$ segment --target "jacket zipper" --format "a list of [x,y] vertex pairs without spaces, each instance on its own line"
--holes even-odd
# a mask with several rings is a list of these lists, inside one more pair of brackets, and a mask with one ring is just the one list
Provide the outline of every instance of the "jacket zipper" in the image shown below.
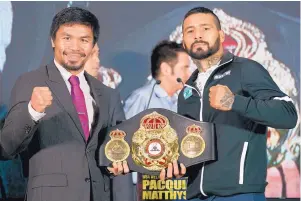
[[219,68],[224,65],[231,62],[233,59],[228,60],[230,61],[224,62],[224,63],[219,65],[211,74],[207,80],[201,93],[201,98],[200,105],[201,103],[200,112],[200,121],[203,121],[203,115],[202,117],[203,109],[203,103],[202,105],[203,101],[203,93],[205,89],[208,84],[208,82]]
[[[200,113],[200,121],[203,121],[203,92],[204,92],[206,87],[208,84],[208,82],[219,68],[220,67],[226,64],[231,62],[233,59],[228,60],[230,61],[224,62],[224,63],[219,65],[211,74],[207,80],[201,93],[201,97],[200,102],[201,106]],[[200,187],[200,191],[203,196],[207,196],[204,191],[203,188],[203,178],[205,166],[205,162],[204,162],[201,170],[201,174]]]

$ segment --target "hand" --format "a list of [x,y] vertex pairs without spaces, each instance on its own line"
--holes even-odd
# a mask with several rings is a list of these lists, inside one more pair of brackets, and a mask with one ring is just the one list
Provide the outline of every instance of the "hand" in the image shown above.
[[181,162],[180,167],[181,170],[179,171],[178,165],[177,161],[173,161],[173,163],[169,163],[168,166],[167,171],[167,175],[166,177],[166,173],[165,169],[162,169],[160,175],[160,180],[164,181],[167,178],[171,179],[173,176],[173,174],[176,178],[180,178],[183,177],[186,173],[186,167]]
[[113,162],[112,167],[107,167],[108,171],[112,174],[114,174],[116,176],[122,174],[124,174],[129,173],[129,169],[128,165],[126,161],[121,161],[123,162]]
[[210,106],[216,109],[224,111],[228,111],[232,109],[232,106],[234,102],[234,95],[228,87],[223,85],[215,85],[217,86],[212,86],[209,90],[209,98]]
[[52,100],[53,100],[52,94],[49,88],[47,87],[35,87],[33,90],[31,98],[31,105],[34,110],[41,113],[45,112],[46,108],[50,106],[52,104]]

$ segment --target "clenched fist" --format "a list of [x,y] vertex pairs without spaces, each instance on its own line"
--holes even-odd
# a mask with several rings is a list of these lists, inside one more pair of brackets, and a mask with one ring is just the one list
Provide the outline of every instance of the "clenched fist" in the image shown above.
[[31,98],[31,105],[34,110],[41,113],[45,112],[45,109],[51,105],[53,99],[52,94],[49,88],[47,87],[35,87],[33,90]]
[[228,87],[223,85],[215,85],[217,86],[212,86],[209,90],[209,98],[210,106],[216,109],[224,111],[228,111],[232,109],[232,107],[234,100],[234,95]]

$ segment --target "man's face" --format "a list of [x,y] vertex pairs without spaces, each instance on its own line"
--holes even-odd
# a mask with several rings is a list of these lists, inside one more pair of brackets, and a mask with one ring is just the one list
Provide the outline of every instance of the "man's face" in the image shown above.
[[177,58],[178,62],[172,67],[171,68],[171,72],[167,77],[169,83],[174,84],[176,89],[178,90],[182,89],[183,85],[182,84],[177,82],[177,78],[181,78],[184,83],[188,80],[191,74],[190,67],[190,63],[189,56],[187,53],[183,52],[179,52],[178,54],[177,52]]
[[96,78],[98,77],[100,65],[99,54],[99,48],[97,44],[96,43],[87,61],[84,66],[85,71],[91,75]]
[[90,55],[92,51],[93,45],[93,34],[92,29],[90,26],[79,24],[65,24],[60,26],[56,34],[56,38],[51,40],[54,51],[54,56],[56,61],[65,68],[69,71],[78,71],[82,69],[85,63]]
[[216,53],[222,47],[222,43],[224,40],[224,35],[223,31],[219,30],[216,24],[214,16],[210,14],[199,13],[193,14],[189,16],[184,20],[183,25],[183,45],[189,55],[194,59],[200,60],[205,59]]

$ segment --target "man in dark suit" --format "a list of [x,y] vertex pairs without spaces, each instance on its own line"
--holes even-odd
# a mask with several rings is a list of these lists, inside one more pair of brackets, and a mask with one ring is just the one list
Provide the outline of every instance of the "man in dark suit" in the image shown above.
[[29,172],[27,192],[27,201],[39,201],[43,200],[54,201],[62,200],[67,201],[110,201],[110,176],[129,172],[126,161],[113,163],[113,167],[98,167],[97,162],[97,150],[104,140],[106,128],[115,125],[118,121],[122,121],[124,117],[119,94],[113,90],[105,86],[97,80],[84,72],[84,65],[98,39],[99,27],[97,18],[90,12],[81,8],[71,7],[59,12],[53,19],[50,32],[52,46],[54,50],[54,61],[34,71],[26,73],[19,77],[12,91],[9,111],[0,135],[1,154],[12,157],[25,150],[29,159]]
[[[113,182],[112,188],[113,194],[113,201],[133,201],[135,200],[134,193],[132,186],[132,176],[131,174],[128,174],[124,175],[113,178],[112,182]],[[100,68],[100,64],[99,53],[99,48],[97,44],[95,44],[95,45],[90,56],[84,66],[84,68],[86,72],[100,81],[105,85],[111,88],[115,88],[120,82],[116,82],[118,81],[110,78],[110,81],[110,83],[108,82],[109,80],[104,80],[100,78],[104,77],[102,75],[102,71],[105,70],[107,71],[108,69],[101,66]],[[117,76],[119,75],[117,72],[115,72]],[[103,70],[100,69],[103,68]]]

